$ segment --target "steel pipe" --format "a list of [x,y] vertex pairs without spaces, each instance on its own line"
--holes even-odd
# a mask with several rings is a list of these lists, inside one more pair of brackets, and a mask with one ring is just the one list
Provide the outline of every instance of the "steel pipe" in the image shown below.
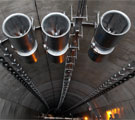
[[[64,14],[58,12],[55,12],[51,13],[44,17],[42,21],[41,26],[43,32],[45,36],[45,42],[48,50],[46,51],[50,54],[49,55],[53,57],[52,61],[56,63],[62,63],[65,59],[65,57],[63,57],[66,52],[67,51],[69,47],[67,49],[69,38],[69,34],[71,26],[71,24],[69,18]],[[56,62],[55,60],[56,58]]]
[[[27,15],[20,13],[16,13],[14,14],[13,14],[7,17],[4,21],[2,27],[3,32],[9,39],[12,45],[17,52],[20,56],[30,57],[34,54],[36,54],[35,53],[37,49],[37,43],[35,39],[35,37],[33,31],[34,30],[33,27],[33,19],[31,20]],[[37,59],[35,55],[36,61],[33,59],[32,63],[33,62],[37,62]]]
[[103,56],[110,54],[115,48],[120,38],[124,35],[130,30],[131,24],[129,17],[124,13],[120,11],[116,10],[111,10],[106,12],[101,16],[100,23],[96,31],[92,41],[91,44],[90,48],[88,54],[89,52],[89,57],[93,60],[97,62],[101,61]]

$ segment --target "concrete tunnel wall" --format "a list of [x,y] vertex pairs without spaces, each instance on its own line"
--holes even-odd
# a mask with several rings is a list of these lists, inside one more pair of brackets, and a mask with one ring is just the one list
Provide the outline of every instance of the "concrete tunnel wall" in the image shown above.
[[12,101],[10,101],[0,98],[0,119],[38,119],[40,115],[40,113],[33,110],[29,108],[26,108],[26,107],[19,104],[15,103]]
[[[18,81],[16,80],[12,81],[12,79],[16,79],[3,67],[2,63],[0,63],[0,97],[0,119],[37,119],[41,114],[44,109],[43,104],[32,94]],[[1,54],[1,50],[0,52]]]
[[[101,13],[111,9],[116,9],[124,11],[130,17],[133,24],[131,30],[114,52],[101,64],[97,64],[90,61],[87,54],[87,50],[86,45],[89,44],[93,34],[93,29],[89,30],[86,28],[84,28],[85,38],[85,43],[82,39],[81,44],[81,50],[78,54],[78,58],[75,70],[73,74],[73,80],[71,83],[68,96],[66,98],[63,107],[67,109],[87,96],[101,83],[109,78],[112,74],[116,72],[123,66],[135,58],[135,53],[134,30],[135,26],[134,25],[135,16],[134,15],[135,7],[135,2],[132,0],[128,0],[126,1],[120,0],[116,2],[115,0],[110,1],[106,0],[101,1],[99,0],[88,0],[88,8],[89,17],[93,16],[93,11],[101,10]],[[0,111],[1,118],[21,118],[32,118],[39,115],[38,113],[45,112],[44,107],[42,103],[19,83],[1,64],[0,66]],[[87,111],[92,118],[95,119],[100,116],[104,119],[106,119],[106,111],[116,108],[121,108],[121,119],[135,119],[135,85],[135,77],[133,79],[116,88],[94,100],[89,102],[89,103],[93,104],[91,112],[88,112],[88,105],[86,104],[75,110],[70,112],[73,114],[86,112]],[[37,86],[40,91],[48,101],[53,107],[53,97],[51,88],[51,84],[49,80],[49,75],[45,59],[44,58],[44,52],[42,47],[41,37],[37,31],[37,36],[39,44],[39,63],[34,65],[28,65],[22,62],[21,63],[32,79]],[[38,26],[38,21],[33,0],[6,0],[8,1],[2,0],[0,2],[0,27],[5,17],[13,13],[17,12],[21,12],[26,14],[35,18],[35,25]],[[40,17],[41,19],[50,12],[59,11],[61,12],[66,11],[68,16],[70,16],[70,5],[74,3],[77,4],[77,0],[70,1],[62,1],[58,0],[58,3],[54,0],[48,0],[46,1],[42,0],[38,0],[38,8],[40,12]],[[57,105],[59,98],[61,89],[64,65],[57,65],[50,63],[50,68],[53,75],[52,77],[53,81],[55,93],[57,99],[54,103]],[[0,35],[1,39],[5,38],[0,30]],[[15,55],[18,60],[21,61],[19,56]],[[90,30],[90,35],[86,33]],[[65,7],[65,2],[67,4]],[[85,75],[85,80],[83,79]],[[106,69],[106,71],[103,70]],[[92,73],[92,75],[89,74]]]
[[[116,88],[115,88],[107,93],[91,101],[90,102],[91,109],[89,112],[89,107],[87,106],[84,107],[87,108],[86,112],[80,114],[88,115],[92,120],[93,120],[101,118],[101,120],[109,120],[109,115],[108,117],[107,112],[110,112],[110,110],[112,114],[114,114],[116,115],[112,117],[115,118],[119,118],[121,120],[134,120],[135,118],[135,96],[134,98],[135,92],[135,78],[134,78],[129,81],[128,81],[121,85]],[[79,108],[75,110],[74,109],[73,113],[79,113],[81,108]],[[116,109],[116,113],[115,111]]]
[[134,120],[135,118],[135,96],[134,98],[135,92],[134,93],[135,89],[135,78],[133,78],[133,79],[114,89],[102,96],[92,101],[93,104],[95,104],[95,110],[96,108],[99,113],[99,117],[101,114],[102,118],[106,119],[107,111],[111,111],[115,109],[119,109],[119,113],[117,110],[116,112],[118,115],[120,119]]

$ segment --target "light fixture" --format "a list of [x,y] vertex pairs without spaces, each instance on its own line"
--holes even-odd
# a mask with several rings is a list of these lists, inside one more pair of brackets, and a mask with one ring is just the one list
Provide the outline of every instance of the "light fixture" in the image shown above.
[[88,117],[86,116],[85,115],[84,120],[88,120]]
[[19,74],[15,74],[15,76],[14,74],[15,78],[19,78]]
[[0,61],[2,64],[5,60],[3,57],[0,57]]
[[12,75],[15,75],[16,73],[15,69],[14,71],[13,69],[11,72]]
[[69,38],[69,34],[71,26],[71,23],[69,19],[65,14],[57,12],[52,12],[54,13],[51,13],[45,16],[42,21],[41,26],[43,32],[45,36],[45,41],[44,41],[46,45],[45,47],[47,51],[48,55],[48,56],[50,59],[52,61],[56,63],[63,63],[66,57],[67,50],[69,49],[69,42],[68,44]]
[[3,62],[3,66],[5,67],[9,67],[9,63],[7,62]]
[[134,77],[134,74],[132,72],[130,75],[129,73],[127,77],[129,78],[129,79]]
[[128,32],[131,26],[131,23],[129,17],[124,13],[120,11],[116,10],[112,10],[105,12],[101,17],[100,22],[93,38],[91,42],[91,45],[88,51],[88,54],[91,59],[96,62],[100,62],[104,56],[108,55],[108,54],[112,53],[120,38]]
[[128,77],[125,77],[121,80],[126,81],[128,80]]
[[11,72],[13,69],[11,66],[6,69]]
[[36,49],[37,51],[37,41],[35,40],[33,25],[33,19],[31,20],[27,15],[20,13],[14,13],[16,14],[12,14],[7,17],[4,21],[2,27],[3,33],[7,36],[11,43],[13,48],[14,48],[18,55],[23,56],[23,58],[26,58],[26,61],[31,63],[33,62],[37,62]]

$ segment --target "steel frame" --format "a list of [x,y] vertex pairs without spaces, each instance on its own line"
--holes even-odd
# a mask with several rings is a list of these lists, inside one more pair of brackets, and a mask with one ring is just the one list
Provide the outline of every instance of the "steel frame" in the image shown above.
[[[71,42],[70,47],[70,51],[68,55],[67,56],[65,63],[65,67],[63,81],[61,93],[59,102],[56,110],[59,110],[63,103],[68,91],[69,87],[72,77],[76,62],[78,53],[78,50],[80,50],[80,39],[84,38],[83,37],[83,25],[87,25],[91,26],[95,28],[97,28],[97,27],[99,23],[99,18],[100,14],[101,13],[97,12],[97,21],[95,23],[83,22],[83,20],[88,21],[88,14],[87,5],[85,11],[86,11],[86,15],[85,16],[79,15],[81,16],[74,16],[73,13],[73,8],[71,4],[71,24],[73,24],[73,29],[74,29],[73,33],[70,34]],[[76,29],[76,27],[77,21],[81,21],[81,26],[77,27],[81,29]],[[67,72],[66,74],[67,69],[69,71],[69,75],[67,77]],[[75,41],[76,44],[72,45],[72,43]],[[72,52],[74,51],[75,53],[73,54]],[[70,66],[71,68],[69,69],[68,67]]]

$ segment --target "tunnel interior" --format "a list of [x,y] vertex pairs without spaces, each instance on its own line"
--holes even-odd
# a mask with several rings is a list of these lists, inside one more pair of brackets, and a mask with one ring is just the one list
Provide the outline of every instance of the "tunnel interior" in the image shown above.
[[[79,1],[84,2],[86,0],[19,0],[1,0],[0,3],[0,72],[0,119],[53,119],[56,117],[62,117],[56,119],[66,119],[87,120],[108,120],[112,119],[135,120],[135,77],[135,43],[134,39],[135,25],[134,23],[135,19],[135,1],[131,0],[124,1],[92,0],[88,0],[84,9],[83,20],[82,18],[77,21],[73,17],[73,21],[71,18],[76,15]],[[95,62],[88,57],[88,50],[91,45],[91,41],[96,31],[94,27],[97,20],[97,13],[100,12],[100,17],[108,10],[118,10],[123,12],[131,19],[131,29],[119,41],[112,53],[104,57],[100,63]],[[71,45],[78,45],[77,41],[72,41],[75,39],[79,40],[80,49],[73,46],[64,54],[66,55],[71,54],[73,59],[66,59],[61,56],[57,59],[65,59],[64,63],[58,64],[54,63],[50,60],[49,55],[46,51],[45,40],[46,37],[41,30],[41,24],[43,17],[53,12],[59,12],[67,16],[71,21],[71,26],[69,42]],[[35,57],[33,52],[30,59],[38,59],[35,63],[30,64],[25,61],[26,58],[19,55],[17,51],[13,46],[8,38],[3,34],[2,25],[5,18],[14,13],[22,13],[28,15],[31,21],[34,20],[32,31],[34,28],[34,37],[38,44],[37,53],[38,58]],[[12,29],[5,28],[11,36],[14,34],[14,30],[17,30],[16,26],[19,24],[25,24],[24,28],[20,25],[19,28],[24,29],[27,28],[30,23],[25,19],[18,23],[18,18],[12,19],[10,24],[10,21],[8,24]],[[114,27],[127,29],[128,20],[127,21],[118,15],[106,16],[108,22],[112,16],[112,20],[117,21],[118,19],[118,25],[111,25]],[[57,36],[58,32],[54,33],[50,27],[58,27],[54,25],[48,23],[43,27],[49,26],[49,30]],[[79,28],[81,37],[77,38],[78,34],[78,25],[74,30],[74,23],[80,25],[82,22],[82,26]],[[64,30],[69,27],[63,21],[58,24]],[[51,18],[50,23],[54,20],[61,21],[56,18]],[[70,79],[66,79],[67,75],[72,77]],[[63,86],[68,86],[63,92]],[[77,31],[75,35],[71,34],[76,30]],[[65,64],[67,60],[71,64]],[[125,22],[126,26],[122,27]],[[24,37],[25,41],[28,37]],[[106,26],[106,21],[103,22]],[[28,51],[27,54],[30,54]],[[66,37],[61,39],[65,39]]]

